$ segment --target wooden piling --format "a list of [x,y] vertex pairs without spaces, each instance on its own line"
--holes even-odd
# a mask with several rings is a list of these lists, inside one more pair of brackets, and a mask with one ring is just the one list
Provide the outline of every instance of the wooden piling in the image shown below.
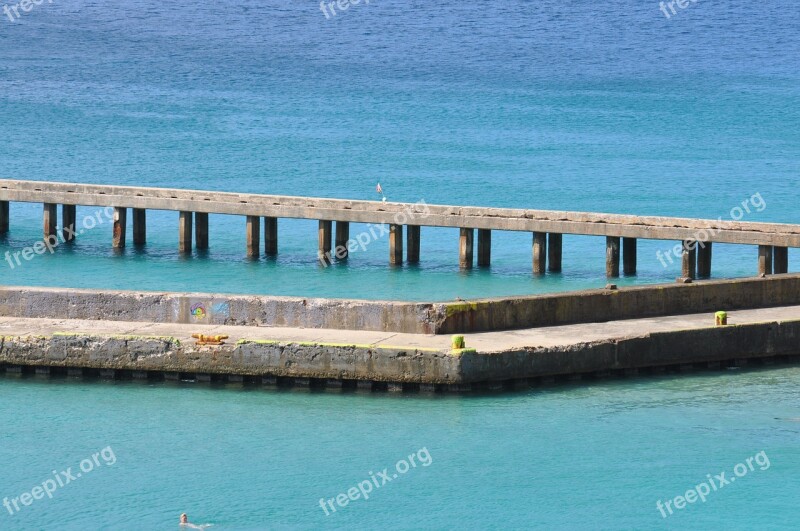
[[9,229],[9,201],[0,201],[0,235],[6,234]]
[[473,251],[474,229],[468,228],[460,228],[459,255],[459,266],[463,269],[471,269],[473,266]]
[[411,264],[415,264],[419,263],[420,257],[420,226],[414,225],[409,225],[406,227],[407,235],[407,262]]
[[142,245],[146,244],[146,210],[144,209],[132,208],[133,234],[133,241],[134,245]]
[[532,247],[533,253],[533,273],[539,275],[544,274],[546,269],[547,249],[547,234],[543,232],[533,232],[533,243]]
[[62,237],[65,242],[68,242],[74,240],[76,233],[76,206],[74,205],[62,204]]
[[53,203],[45,203],[43,206],[43,228],[44,238],[47,239],[50,237],[56,237],[57,217],[57,205]]
[[201,212],[197,212],[194,214],[195,220],[195,245],[198,250],[203,250],[208,249],[209,245],[208,220],[209,213]]
[[478,229],[478,267],[486,267],[490,266],[491,260],[491,242],[492,232],[488,229]]
[[620,271],[620,237],[606,236],[606,277],[613,278],[619,277]]
[[121,207],[114,207],[113,222],[113,247],[120,249],[125,247],[127,219],[127,208]]
[[622,240],[623,274],[630,277],[637,274],[637,239],[633,238],[623,237]]
[[696,258],[697,252],[697,241],[685,240],[682,245],[682,279],[693,279],[697,278],[696,269],[697,260]]
[[712,252],[713,242],[707,241],[709,242],[698,242],[697,257],[697,274],[698,278],[707,278],[711,277]]
[[775,246],[773,249],[773,274],[783,274],[788,273],[788,248],[786,247]]
[[246,253],[248,258],[260,258],[260,216],[246,216]]
[[758,266],[758,275],[770,275],[773,273],[772,250],[772,246],[766,245],[759,245]]
[[273,217],[264,217],[265,245],[265,254],[268,256],[274,256],[278,254],[278,219]]
[[334,256],[339,260],[347,260],[349,253],[348,247],[349,237],[349,222],[337,221],[335,227],[335,237]]
[[403,261],[403,225],[390,224],[389,240],[390,262],[391,265],[401,265]]
[[330,256],[332,240],[332,221],[326,220],[320,220],[318,228],[318,259],[322,264],[326,264],[330,263]]
[[191,253],[192,249],[192,235],[193,213],[189,211],[180,211],[179,216],[179,253]]
[[548,238],[548,271],[555,272],[560,272],[562,269],[562,247],[563,235],[559,233],[549,233]]

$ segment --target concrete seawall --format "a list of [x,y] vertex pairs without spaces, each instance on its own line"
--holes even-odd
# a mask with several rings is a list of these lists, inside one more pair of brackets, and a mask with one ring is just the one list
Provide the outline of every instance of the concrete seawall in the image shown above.
[[800,304],[800,274],[787,274],[766,277],[624,288],[616,290],[603,289],[544,295],[451,302],[424,302],[378,301],[192,293],[176,293],[22,287],[0,287],[0,317],[95,319],[141,322],[177,323],[202,325],[219,324],[244,326],[295,327],[323,329],[379,331],[418,334],[469,333],[631,319],[654,316],[677,315],[712,311],[771,307]]

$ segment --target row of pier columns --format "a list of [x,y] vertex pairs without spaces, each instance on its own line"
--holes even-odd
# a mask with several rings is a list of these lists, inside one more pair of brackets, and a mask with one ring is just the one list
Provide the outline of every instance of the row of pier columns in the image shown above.
[[[320,261],[330,263],[332,259],[347,260],[351,246],[349,222],[320,220],[318,232],[318,253]],[[534,232],[532,238],[532,267],[534,274],[541,275],[547,272],[560,272],[562,268],[562,247],[563,235],[559,233]],[[624,276],[635,275],[637,266],[637,238],[607,236],[606,241],[606,275],[611,278],[620,277],[620,260]],[[391,224],[389,228],[389,263],[395,265],[403,264],[404,246],[406,263],[415,264],[420,260],[420,226]],[[203,250],[209,247],[208,226],[208,213],[181,211],[179,215],[179,252],[190,253],[193,248]],[[712,242],[686,240],[682,242],[681,261],[681,274],[684,279],[707,278],[711,276]],[[758,245],[758,275],[784,274],[788,272],[788,247]],[[248,257],[261,257],[261,216],[246,216],[246,248]],[[461,227],[459,239],[459,266],[464,269],[473,268],[475,229]],[[113,212],[113,248],[125,248],[128,208],[114,207]],[[477,229],[477,265],[482,268],[491,264],[492,231],[488,229]],[[278,251],[278,219],[274,217],[263,217],[264,235],[264,254],[274,256]],[[62,241],[72,241],[78,233],[76,222],[76,206],[64,204],[62,208]],[[131,208],[134,246],[146,244],[146,210]],[[45,238],[57,237],[57,204],[46,202],[43,206],[43,232]],[[9,231],[9,201],[0,201],[0,236]]]

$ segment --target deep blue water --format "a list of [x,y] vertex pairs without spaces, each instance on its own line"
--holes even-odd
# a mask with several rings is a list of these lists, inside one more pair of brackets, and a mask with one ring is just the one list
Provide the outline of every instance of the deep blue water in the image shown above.
[[[380,181],[390,200],[666,215],[730,219],[730,210],[759,193],[767,208],[745,215],[747,221],[798,222],[796,184],[800,163],[799,8],[797,2],[698,2],[667,19],[654,2],[502,2],[484,6],[454,2],[374,2],[355,5],[327,19],[315,1],[245,2],[234,3],[57,1],[36,6],[13,23],[0,17],[0,174],[8,178],[130,184],[376,200],[375,185]],[[367,298],[445,299],[577,289],[604,285],[604,240],[596,237],[565,237],[564,273],[532,278],[529,233],[495,233],[492,270],[459,273],[456,229],[423,229],[421,266],[389,269],[387,236],[375,241],[345,264],[326,269],[317,266],[315,221],[282,221],[279,259],[254,263],[244,259],[244,219],[212,215],[210,253],[187,260],[177,257],[177,213],[150,213],[148,248],[143,252],[111,253],[108,223],[82,235],[76,245],[57,249],[56,256],[39,256],[12,269],[2,260],[5,283],[72,286],[211,291]],[[41,206],[13,204],[12,231],[0,245],[1,255],[33,245],[41,231]],[[620,283],[668,282],[680,275],[677,260],[665,268],[655,256],[672,248],[673,242],[640,242],[639,275]],[[756,270],[756,248],[717,246],[713,273],[720,277],[752,275]],[[354,224],[352,237],[368,228]]]

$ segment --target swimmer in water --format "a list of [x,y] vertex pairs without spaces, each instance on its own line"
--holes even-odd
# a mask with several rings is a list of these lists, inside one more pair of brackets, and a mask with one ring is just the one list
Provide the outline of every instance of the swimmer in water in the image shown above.
[[203,530],[211,526],[211,524],[199,525],[192,524],[188,522],[188,517],[186,513],[182,513],[180,516],[180,525],[182,528],[197,529]]

